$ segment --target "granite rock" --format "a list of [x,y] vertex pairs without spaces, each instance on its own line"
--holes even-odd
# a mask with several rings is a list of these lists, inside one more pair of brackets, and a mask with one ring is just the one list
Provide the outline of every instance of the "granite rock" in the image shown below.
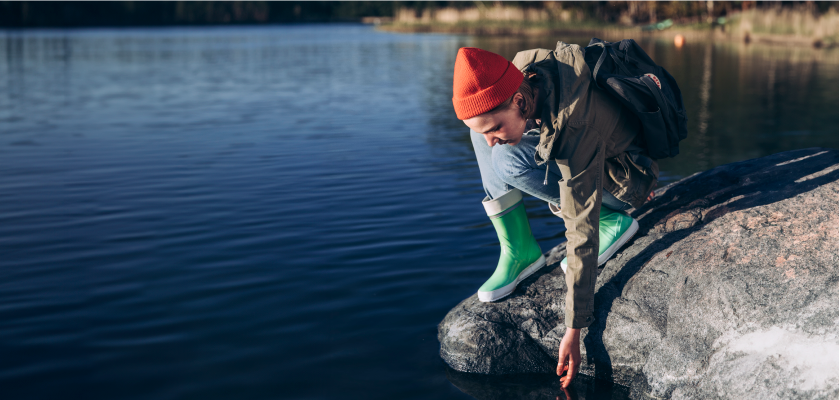
[[[657,190],[657,198],[632,213],[641,226],[636,236],[599,270],[595,299],[596,322],[582,331],[582,374],[630,387],[631,397],[661,399],[713,398],[766,398],[813,399],[838,397],[838,197],[838,150],[814,148],[784,152],[761,158],[724,165],[691,176]],[[566,254],[563,243],[548,252],[549,265],[525,281],[508,297],[496,303],[480,303],[474,294],[451,310],[437,328],[443,360],[456,371],[483,374],[553,373],[564,328],[565,277],[558,263]]]

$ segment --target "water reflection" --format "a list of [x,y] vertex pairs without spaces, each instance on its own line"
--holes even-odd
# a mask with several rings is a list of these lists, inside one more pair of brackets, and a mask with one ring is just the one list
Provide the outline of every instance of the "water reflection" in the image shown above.
[[712,43],[707,43],[704,50],[703,69],[703,74],[699,92],[701,104],[698,116],[699,121],[697,131],[698,137],[696,142],[698,143],[696,153],[700,170],[705,170],[709,168],[709,142],[707,133],[709,118],[709,104],[711,87],[712,69]]
[[544,400],[616,400],[627,399],[630,393],[627,388],[583,375],[578,376],[569,388],[563,389],[557,376],[549,374],[528,374],[497,376],[492,376],[462,373],[447,367],[446,372],[447,379],[460,390],[477,400],[537,399]]

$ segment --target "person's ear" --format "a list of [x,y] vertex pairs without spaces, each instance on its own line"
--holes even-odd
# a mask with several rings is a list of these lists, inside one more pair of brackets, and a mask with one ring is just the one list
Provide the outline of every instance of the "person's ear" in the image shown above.
[[520,111],[523,109],[525,102],[524,103],[524,98],[522,94],[518,92],[517,91],[514,95],[513,102],[512,102]]
[[524,99],[524,97],[520,92],[516,92],[514,96],[514,100],[513,102],[516,106],[520,114],[524,116],[525,112],[526,103]]

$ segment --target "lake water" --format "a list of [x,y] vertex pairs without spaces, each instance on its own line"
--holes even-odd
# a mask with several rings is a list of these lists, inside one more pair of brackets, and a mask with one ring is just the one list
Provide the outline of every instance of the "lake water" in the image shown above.
[[[378,32],[364,25],[301,25],[297,26],[0,31],[0,386],[4,398],[167,399],[201,398],[366,399],[467,399],[438,355],[437,324],[455,304],[474,293],[492,271],[498,258],[498,241],[480,203],[484,195],[467,130],[455,117],[450,100],[454,58],[459,46],[479,46],[510,58],[520,49],[553,46],[557,39],[586,45],[589,38],[510,39]],[[838,148],[838,50],[717,43],[690,43],[678,50],[669,41],[639,41],[679,82],[689,116],[689,135],[678,158],[661,162],[663,184],[721,164],[811,146]],[[536,198],[525,200],[532,228],[545,251],[564,240],[562,223]],[[596,390],[585,398],[622,397]]]

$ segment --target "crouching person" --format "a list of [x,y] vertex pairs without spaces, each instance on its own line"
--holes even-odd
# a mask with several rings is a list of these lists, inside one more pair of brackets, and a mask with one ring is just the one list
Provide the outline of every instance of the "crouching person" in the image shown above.
[[563,387],[568,387],[580,363],[580,330],[594,322],[594,289],[598,268],[635,234],[639,224],[623,211],[640,206],[654,195],[651,191],[658,179],[658,164],[644,152],[638,119],[615,100],[595,86],[579,46],[559,42],[556,50],[535,49],[518,53],[512,63],[497,54],[475,48],[461,48],[456,57],[453,87],[453,103],[457,117],[469,127],[486,195],[482,203],[497,232],[502,249],[496,270],[477,292],[481,301],[496,301],[512,293],[520,282],[545,265],[546,261],[528,223],[521,191],[546,201],[553,214],[563,219],[566,229],[568,257],[560,262],[567,282],[565,321],[567,329],[560,346],[557,374],[562,375]]

